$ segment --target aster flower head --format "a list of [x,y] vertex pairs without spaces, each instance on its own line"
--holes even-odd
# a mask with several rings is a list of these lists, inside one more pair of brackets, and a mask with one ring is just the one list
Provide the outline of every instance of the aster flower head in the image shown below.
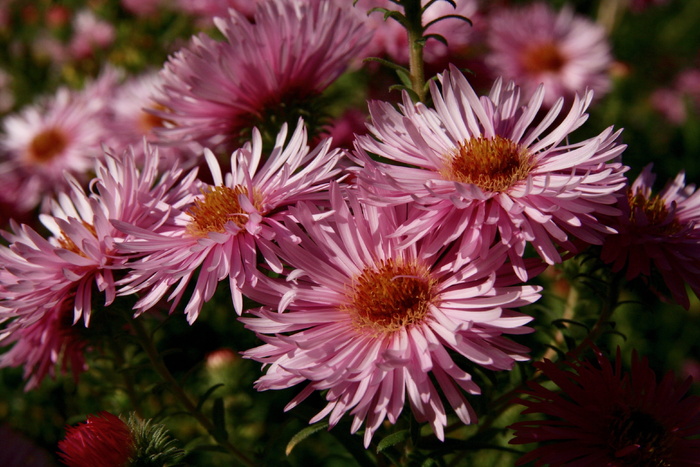
[[494,71],[495,75],[514,80],[520,85],[527,96],[532,95],[540,84],[544,84],[547,91],[544,100],[545,106],[552,106],[558,97],[572,98],[574,94],[581,94],[590,88],[598,98],[610,89],[609,69],[612,63],[610,47],[603,27],[576,13],[568,6],[557,12],[544,2],[536,2],[526,6],[503,9],[492,14],[487,42],[490,48],[487,63]]
[[85,327],[90,326],[95,290],[107,307],[115,300],[117,273],[125,268],[126,258],[118,253],[115,246],[126,237],[112,225],[110,220],[119,219],[159,233],[171,223],[171,210],[163,206],[177,205],[189,193],[171,189],[182,173],[177,167],[159,178],[157,152],[146,149],[146,164],[143,169],[136,169],[134,153],[126,153],[119,158],[107,153],[104,161],[96,165],[96,176],[91,185],[94,192],[88,194],[75,179],[70,179],[71,192],[62,194],[52,203],[51,214],[42,214],[39,219],[52,234],[48,239],[43,237],[30,227],[11,222],[12,231],[2,233],[10,246],[0,246],[0,322],[5,322],[0,338],[1,346],[15,345],[0,357],[0,366],[24,366],[29,387],[36,386],[47,374],[54,376],[52,366],[62,360],[64,369],[70,360],[74,374],[83,370],[82,356],[78,355],[84,346],[78,330],[69,328],[82,319]]
[[232,153],[230,160],[231,170],[224,178],[215,155],[208,149],[205,153],[215,185],[202,187],[200,196],[192,196],[188,204],[179,207],[178,227],[163,235],[125,223],[117,223],[120,229],[133,236],[133,240],[119,245],[124,252],[142,255],[142,259],[131,264],[132,274],[126,279],[123,294],[149,289],[135,307],[140,311],[153,307],[173,285],[177,284],[169,299],[173,301],[171,312],[181,299],[190,280],[197,273],[195,290],[185,309],[190,323],[196,319],[204,302],[211,298],[219,281],[229,277],[234,307],[239,314],[244,310],[241,290],[245,283],[254,279],[253,273],[257,267],[259,251],[273,270],[281,272],[282,265],[270,248],[271,240],[280,234],[286,235],[275,218],[290,205],[302,200],[324,200],[329,180],[338,178],[341,171],[336,165],[343,152],[337,149],[330,150],[330,140],[326,140],[313,149],[308,147],[306,128],[301,119],[296,129],[287,142],[287,125],[282,126],[273,149],[265,160],[260,132],[254,129],[252,141]]
[[95,415],[90,415],[85,422],[72,427],[67,428],[65,438],[59,442],[60,456],[62,462],[71,467],[106,467],[127,466],[135,449],[133,437],[127,424],[118,417],[108,412],[101,412]]
[[[604,235],[613,231],[598,221],[596,215],[617,213],[615,192],[627,184],[623,173],[628,169],[617,160],[626,146],[617,143],[619,133],[609,128],[596,137],[579,142],[568,142],[568,135],[581,126],[587,118],[585,111],[592,97],[590,91],[581,98],[576,96],[568,113],[559,116],[564,102],[560,99],[541,120],[535,120],[543,102],[544,90],[541,86],[528,102],[522,104],[519,88],[512,83],[505,85],[498,79],[488,96],[478,97],[460,71],[453,67],[439,76],[442,90],[432,81],[431,88],[435,109],[412,103],[406,94],[398,111],[387,102],[370,102],[370,135],[358,137],[357,155],[364,168],[359,174],[359,182],[369,202],[386,205],[416,202],[422,208],[398,230],[407,236],[406,242],[416,241],[434,230],[440,232],[431,248],[435,250],[452,241],[458,242],[463,255],[481,254],[495,239],[511,247],[510,258],[521,277],[525,277],[521,257],[528,242],[550,265],[561,261],[559,248],[576,251],[575,241],[599,245]],[[366,152],[403,165],[374,162]]]
[[362,48],[367,39],[362,21],[343,7],[330,0],[307,2],[280,0],[260,3],[252,20],[231,8],[228,16],[214,21],[227,41],[219,42],[204,35],[194,37],[190,45],[171,56],[162,73],[164,98],[158,101],[166,110],[162,116],[174,124],[161,132],[163,138],[176,141],[195,140],[208,147],[222,143],[232,146],[251,127],[275,126],[274,135],[282,122],[294,123],[299,116],[305,115],[307,121],[317,115],[311,108],[314,99],[345,70],[348,63]]
[[690,307],[686,284],[700,297],[700,208],[700,193],[694,184],[686,184],[684,171],[680,173],[657,194],[653,194],[652,187],[656,177],[652,170],[653,164],[648,164],[618,202],[622,215],[610,220],[617,232],[606,239],[601,252],[601,258],[612,266],[614,272],[625,270],[625,275],[628,280],[641,276],[648,278],[658,271],[674,300],[686,308]]
[[110,467],[139,465],[152,466],[174,465],[180,462],[184,452],[178,449],[163,425],[153,423],[149,420],[143,420],[131,414],[123,419],[108,412],[104,411],[94,415],[89,415],[84,423],[67,428],[65,438],[59,442],[59,454],[61,461],[70,467]]
[[0,160],[0,180],[2,184],[17,185],[12,200],[19,211],[31,210],[41,203],[44,199],[68,187],[64,171],[82,180],[86,178],[85,174],[93,168],[95,160],[102,152],[100,145],[107,135],[104,123],[106,116],[106,97],[94,92],[80,92],[61,87],[53,96],[45,98],[39,103],[26,107],[19,113],[8,116],[3,120],[3,132],[0,136],[0,152],[4,160]]
[[279,254],[292,268],[283,279],[262,278],[246,292],[265,307],[250,312],[256,317],[240,319],[266,343],[243,354],[267,366],[266,374],[255,383],[258,390],[281,389],[303,384],[304,388],[285,408],[290,410],[315,391],[325,391],[326,407],[311,420],[312,424],[328,415],[331,428],[347,413],[353,416],[352,433],[365,426],[364,443],[368,447],[375,432],[385,419],[395,424],[407,399],[418,422],[427,422],[442,440],[448,414],[439,394],[443,395],[464,424],[475,423],[476,415],[463,393],[477,394],[481,391],[468,372],[459,366],[454,356],[491,370],[510,370],[515,362],[525,360],[528,349],[504,337],[508,334],[523,334],[532,330],[524,326],[532,319],[510,309],[532,303],[540,297],[536,287],[518,285],[512,271],[504,275],[505,247],[501,244],[473,262],[452,253],[427,253],[419,242],[400,249],[394,233],[406,211],[401,208],[382,208],[362,204],[350,193],[346,202],[338,186],[331,185],[331,212],[303,202],[291,210],[288,227],[300,241],[287,237],[279,237]]
[[518,422],[510,427],[516,432],[511,444],[542,443],[519,460],[517,465],[535,461],[535,465],[678,466],[696,465],[700,455],[700,398],[687,395],[691,379],[679,384],[670,371],[658,382],[645,357],[641,359],[634,352],[630,372],[623,372],[619,349],[614,364],[597,350],[597,362],[581,361],[568,364],[572,371],[561,368],[548,360],[533,364],[559,387],[559,392],[531,382],[530,387],[517,402],[525,406],[524,414],[542,414],[551,417],[546,420],[531,420]]

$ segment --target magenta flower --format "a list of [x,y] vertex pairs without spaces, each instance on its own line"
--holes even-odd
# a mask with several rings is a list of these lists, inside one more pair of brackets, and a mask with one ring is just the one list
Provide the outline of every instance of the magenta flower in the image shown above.
[[[609,128],[596,137],[579,142],[568,142],[569,134],[585,122],[592,93],[575,98],[569,113],[561,116],[562,99],[540,120],[536,119],[545,92],[541,86],[528,103],[521,105],[519,88],[511,83],[505,86],[497,80],[488,96],[479,98],[459,71],[452,67],[440,76],[442,91],[432,82],[431,89],[435,110],[411,102],[406,95],[399,111],[386,102],[370,102],[370,136],[358,136],[357,155],[365,166],[358,176],[369,202],[387,205],[415,202],[422,208],[398,230],[408,236],[406,243],[418,240],[433,231],[439,232],[430,248],[433,252],[452,241],[458,242],[463,255],[482,254],[496,239],[512,247],[509,256],[520,276],[525,277],[521,258],[526,244],[530,243],[541,257],[552,265],[561,261],[559,247],[576,252],[575,241],[598,245],[611,229],[596,220],[599,214],[617,214],[615,192],[627,184],[623,173],[628,169],[617,160],[626,146],[616,143],[619,133]],[[364,151],[375,154],[401,165],[373,162]]]
[[[73,337],[78,330],[66,330],[69,322],[75,325],[82,317],[85,327],[90,326],[94,289],[104,296],[105,307],[112,303],[116,294],[115,272],[125,268],[127,258],[119,255],[116,245],[126,237],[109,222],[113,219],[129,222],[156,232],[164,231],[172,222],[170,210],[162,206],[179,205],[179,200],[190,193],[172,188],[182,172],[176,167],[159,178],[157,152],[147,151],[146,166],[140,171],[135,166],[133,153],[125,153],[120,160],[109,154],[105,155],[105,162],[96,165],[97,178],[91,184],[93,191],[88,195],[74,179],[70,181],[72,193],[60,195],[52,206],[52,215],[45,214],[40,217],[43,224],[53,235],[46,239],[28,226],[11,223],[14,231],[2,233],[10,246],[0,246],[0,322],[4,322],[0,340],[0,345],[16,344],[0,360],[0,366],[25,366],[25,375],[31,377],[28,386],[36,386],[47,373],[54,375],[47,367],[60,359],[82,362],[75,354],[80,348]],[[82,365],[73,364],[73,371],[83,370]],[[77,350],[69,352],[66,346]]]
[[520,458],[517,465],[535,461],[535,465],[570,466],[695,466],[700,456],[700,398],[686,395],[691,383],[690,378],[679,385],[670,371],[658,382],[645,357],[641,360],[634,353],[630,372],[623,372],[619,349],[614,365],[598,351],[597,362],[575,362],[568,364],[573,371],[564,370],[548,360],[533,364],[559,387],[561,391],[555,391],[536,383],[529,383],[530,388],[522,393],[527,397],[516,401],[526,407],[522,414],[541,414],[549,417],[545,420],[531,420],[518,422],[509,427],[516,431],[511,444],[542,443]]
[[[204,35],[194,37],[190,46],[179,51],[166,64],[163,73],[165,97],[158,102],[166,109],[161,116],[174,124],[161,132],[164,138],[176,141],[193,140],[209,147],[221,143],[233,143],[241,136],[241,132],[269,122],[270,118],[294,123],[300,115],[297,111],[317,96],[344,71],[348,63],[363,47],[367,39],[363,25],[357,17],[329,0],[307,2],[282,0],[261,3],[252,20],[233,10],[229,10],[230,16],[216,19],[215,23],[225,37],[226,42],[219,42]],[[309,115],[313,116],[318,113],[312,110]]]
[[212,297],[219,281],[229,277],[234,307],[239,314],[244,310],[241,289],[246,282],[253,280],[258,261],[257,254],[261,253],[271,268],[281,273],[282,265],[271,249],[271,240],[278,235],[286,235],[274,218],[289,205],[301,200],[324,199],[329,180],[335,179],[341,171],[335,166],[342,154],[341,150],[330,150],[330,140],[325,141],[311,151],[307,145],[306,129],[302,120],[286,145],[287,126],[283,125],[272,151],[267,157],[262,154],[262,140],[259,132],[254,129],[252,142],[231,154],[231,172],[224,178],[215,156],[208,149],[205,153],[215,184],[202,189],[201,197],[191,197],[189,205],[181,206],[177,228],[165,235],[125,223],[117,223],[120,229],[133,236],[133,240],[120,245],[121,251],[143,255],[142,259],[131,264],[133,270],[121,293],[126,294],[149,289],[136,305],[136,309],[142,311],[153,307],[173,285],[177,284],[169,299],[173,301],[171,312],[181,299],[190,280],[197,273],[195,290],[185,309],[189,322],[196,320],[203,304]]
[[130,465],[130,460],[135,450],[134,440],[129,426],[118,417],[108,412],[101,412],[95,415],[88,416],[86,422],[67,428],[65,438],[59,442],[60,456],[62,462],[70,467],[125,467]]
[[686,284],[698,295],[700,294],[700,193],[693,184],[686,185],[684,172],[679,173],[660,193],[652,195],[652,187],[655,177],[650,163],[641,173],[627,191],[626,196],[621,196],[619,206],[623,214],[610,220],[610,224],[619,232],[606,238],[601,253],[602,260],[611,264],[614,272],[625,270],[625,275],[628,280],[641,276],[648,278],[658,271],[674,300],[686,308],[690,306]]
[[598,98],[610,89],[609,69],[612,63],[610,47],[603,27],[580,15],[575,14],[572,8],[566,7],[557,12],[545,3],[538,2],[519,8],[503,9],[492,14],[487,40],[490,50],[486,60],[496,75],[516,82],[528,97],[535,93],[539,85],[543,83],[547,92],[543,103],[548,107],[554,104],[559,97],[570,99],[576,94],[581,94],[591,89]]
[[428,252],[422,247],[427,243],[417,242],[400,249],[395,234],[404,214],[402,208],[381,208],[360,204],[354,195],[344,202],[339,187],[331,185],[331,212],[303,202],[289,211],[299,223],[287,222],[295,237],[279,237],[279,254],[293,269],[286,274],[286,280],[262,278],[246,292],[265,307],[250,312],[257,317],[240,319],[266,343],[243,354],[264,364],[268,371],[255,383],[258,390],[281,389],[305,383],[305,387],[285,408],[290,410],[315,391],[323,391],[328,405],[311,420],[311,424],[329,415],[329,425],[333,427],[346,412],[353,416],[352,433],[365,426],[364,445],[368,446],[375,432],[385,419],[395,424],[407,399],[418,422],[428,422],[441,440],[448,417],[440,393],[465,425],[475,422],[476,414],[462,393],[479,394],[480,390],[469,374],[457,365],[454,355],[491,370],[509,370],[516,361],[526,360],[528,349],[503,336],[532,332],[524,325],[532,319],[510,309],[532,303],[539,298],[537,287],[517,285],[513,272],[504,275],[501,267],[506,257],[504,244],[488,250],[486,255],[469,261],[452,251]]

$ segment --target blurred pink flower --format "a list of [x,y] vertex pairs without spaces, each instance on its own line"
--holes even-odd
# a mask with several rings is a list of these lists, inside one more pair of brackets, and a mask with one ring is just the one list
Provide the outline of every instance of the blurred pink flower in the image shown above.
[[88,416],[86,422],[67,428],[65,438],[59,442],[59,455],[63,463],[70,467],[124,467],[130,465],[130,460],[136,448],[134,438],[128,425],[118,417],[108,412],[103,412]]
[[546,3],[538,2],[526,6],[504,9],[492,13],[487,41],[490,48],[486,61],[493,70],[494,76],[500,76],[507,80],[514,80],[523,90],[527,98],[531,96],[540,84],[544,84],[546,90],[544,105],[548,107],[554,104],[559,97],[570,99],[576,94],[582,94],[592,89],[598,99],[610,89],[609,70],[612,64],[610,47],[603,27],[584,17],[575,13],[571,7],[566,7],[557,13]]
[[77,13],[73,20],[73,36],[68,46],[68,49],[73,59],[80,60],[92,56],[95,51],[109,47],[113,42],[115,38],[115,30],[112,24],[104,20],[99,18],[90,10],[82,10]]
[[299,108],[307,105],[341,74],[366,42],[366,31],[359,19],[331,1],[299,2],[295,0],[281,0],[261,3],[252,21],[233,10],[224,18],[216,18],[215,23],[227,41],[220,42],[203,35],[194,37],[190,45],[170,58],[162,72],[164,97],[157,101],[166,109],[161,116],[173,124],[160,132],[164,138],[174,141],[193,140],[210,147],[222,143],[232,148],[244,130],[270,123],[270,119],[293,124],[299,116]]
[[690,379],[678,385],[670,371],[660,382],[650,368],[646,358],[640,360],[635,351],[630,372],[623,372],[619,349],[614,365],[598,351],[597,362],[573,362],[568,364],[573,371],[568,371],[547,360],[533,364],[562,390],[556,391],[536,383],[529,383],[529,389],[523,391],[524,397],[516,401],[526,407],[522,414],[542,414],[549,419],[516,422],[510,428],[516,431],[511,444],[542,443],[518,460],[517,466],[535,461],[535,465],[624,466],[696,466],[700,455],[700,398],[686,395],[691,383]]
[[107,97],[94,92],[79,92],[62,88],[54,95],[43,99],[38,103],[22,109],[20,113],[7,116],[3,121],[4,134],[0,134],[0,152],[4,160],[0,161],[0,184],[16,186],[10,201],[15,202],[18,212],[32,209],[41,203],[45,196],[59,192],[68,186],[64,176],[64,171],[83,181],[88,171],[93,168],[95,160],[102,152],[100,144],[106,139],[107,131],[104,125],[106,110],[105,104]]
[[[430,251],[435,251],[450,242],[458,242],[463,255],[482,255],[495,239],[511,247],[509,256],[520,277],[525,279],[522,258],[526,243],[530,243],[541,257],[551,264],[562,261],[558,246],[574,252],[580,248],[574,243],[601,244],[604,235],[613,231],[596,219],[597,214],[617,214],[615,193],[627,184],[623,173],[628,169],[618,161],[625,146],[617,143],[619,133],[609,128],[596,137],[579,142],[570,142],[567,137],[586,121],[591,92],[574,98],[569,114],[560,116],[563,104],[561,98],[541,120],[536,119],[543,101],[544,89],[539,87],[528,103],[521,106],[520,89],[512,83],[503,86],[500,80],[495,83],[489,95],[478,98],[462,73],[453,67],[438,77],[443,89],[431,81],[431,91],[436,110],[412,103],[407,95],[398,111],[390,103],[374,101],[369,104],[372,121],[369,127],[371,135],[358,137],[357,154],[364,168],[359,174],[359,183],[369,202],[390,205],[415,202],[422,208],[399,229],[399,234],[408,235],[405,245],[436,231]],[[366,152],[372,153],[398,165],[372,161]]]
[[612,264],[613,271],[624,271],[628,280],[641,276],[647,278],[658,272],[676,302],[687,308],[690,304],[686,289],[686,283],[700,297],[700,193],[694,184],[686,185],[684,172],[679,173],[674,180],[670,181],[660,193],[653,195],[652,188],[655,177],[650,163],[640,174],[624,195],[619,197],[619,205],[622,215],[611,219],[608,223],[617,230],[617,234],[608,236],[604,242],[601,257],[606,262]]
[[224,178],[217,160],[211,151],[206,150],[205,155],[213,176],[214,185],[202,188],[200,197],[191,197],[189,205],[178,207],[180,213],[178,227],[165,235],[125,223],[116,224],[126,233],[133,235],[134,239],[119,246],[124,252],[145,255],[141,260],[130,265],[134,269],[120,292],[126,294],[148,289],[135,307],[139,312],[154,307],[173,285],[177,284],[169,299],[173,301],[171,312],[181,299],[190,280],[197,275],[195,289],[184,310],[190,323],[196,320],[203,304],[213,296],[218,282],[228,276],[235,310],[240,314],[243,310],[242,286],[254,278],[253,273],[257,267],[259,252],[275,271],[282,272],[282,265],[271,249],[271,240],[279,235],[287,235],[273,218],[287,206],[303,199],[324,199],[328,181],[337,178],[341,169],[335,167],[342,154],[339,150],[330,150],[330,140],[325,141],[311,151],[307,145],[306,129],[301,120],[286,145],[287,126],[283,125],[270,155],[263,155],[261,134],[254,129],[252,142],[237,150],[231,156],[231,172]]
[[302,202],[290,210],[287,226],[295,237],[279,237],[279,254],[293,269],[282,279],[262,278],[246,292],[265,307],[250,312],[257,317],[240,319],[266,343],[243,354],[264,364],[267,373],[256,382],[258,390],[281,389],[308,383],[284,410],[290,410],[315,391],[323,391],[328,404],[309,423],[328,417],[332,428],[346,412],[353,416],[352,433],[365,424],[364,445],[369,446],[374,433],[385,419],[395,424],[407,399],[418,422],[428,422],[439,439],[443,439],[447,416],[440,393],[465,425],[476,422],[476,414],[462,393],[479,394],[480,390],[469,374],[457,365],[456,357],[491,370],[510,370],[516,361],[526,361],[528,349],[505,338],[506,334],[523,334],[533,331],[525,326],[532,318],[509,309],[532,303],[539,298],[539,288],[519,285],[510,268],[501,269],[506,257],[504,244],[486,251],[484,256],[469,260],[456,254],[454,250],[427,253],[420,242],[401,248],[395,234],[404,214],[400,208],[382,208],[362,204],[352,194],[346,202],[338,185],[331,185],[331,211]]
[[107,124],[110,130],[106,144],[114,151],[118,153],[130,148],[138,154],[139,160],[143,158],[144,139],[153,145],[157,145],[161,163],[168,166],[172,165],[175,161],[179,161],[180,165],[191,166],[199,162],[202,149],[197,143],[160,144],[160,139],[156,134],[155,129],[163,127],[168,124],[153,112],[163,109],[156,102],[159,86],[162,82],[160,74],[156,72],[147,72],[140,75],[133,76],[113,89],[109,105],[109,116]]

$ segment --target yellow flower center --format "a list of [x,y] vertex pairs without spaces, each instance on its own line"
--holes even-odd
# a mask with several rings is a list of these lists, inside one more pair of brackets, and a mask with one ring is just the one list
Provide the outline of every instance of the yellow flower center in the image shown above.
[[[68,250],[84,257],[87,257],[81,248],[69,237],[64,233],[66,232],[61,231],[61,236],[57,240],[58,245],[62,248]],[[96,231],[93,225],[83,221],[82,224],[94,237],[98,237]]]
[[[239,195],[249,195],[247,188],[238,185],[234,188],[223,186],[217,186],[203,192],[203,198],[195,199],[194,204],[187,213],[192,217],[185,230],[193,237],[205,237],[212,232],[224,233],[226,223],[230,221],[243,229],[248,219],[248,213],[242,209],[239,200]],[[252,202],[257,211],[261,211],[261,197],[253,192]]]
[[628,199],[630,207],[630,220],[634,225],[643,220],[637,218],[637,214],[641,208],[648,224],[647,228],[661,235],[670,235],[676,233],[682,229],[681,225],[675,217],[669,222],[667,221],[668,213],[664,200],[658,195],[647,198],[639,188],[636,192],[632,192],[632,190],[628,190]]
[[502,192],[507,190],[519,181],[525,179],[530,172],[533,166],[527,150],[510,140],[499,136],[492,138],[479,137],[466,140],[460,143],[456,149],[446,157],[446,165],[441,173],[445,179],[464,183],[473,184],[488,192]]
[[558,72],[563,68],[566,63],[566,59],[562,54],[558,47],[554,43],[544,42],[546,43],[533,44],[524,51],[521,61],[523,67],[525,71],[530,73],[553,72]]
[[36,135],[31,141],[28,148],[28,156],[32,161],[40,163],[46,163],[64,151],[68,144],[68,140],[64,133],[55,128],[49,128]]
[[436,280],[432,279],[427,269],[415,263],[408,264],[390,259],[380,262],[377,266],[367,268],[352,282],[347,293],[347,303],[340,308],[351,314],[354,324],[360,329],[369,330],[376,333],[393,332],[410,325],[420,323],[425,317],[436,298]]

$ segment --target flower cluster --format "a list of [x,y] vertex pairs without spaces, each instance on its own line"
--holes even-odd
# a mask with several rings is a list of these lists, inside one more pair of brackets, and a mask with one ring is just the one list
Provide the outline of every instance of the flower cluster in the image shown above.
[[[332,428],[347,419],[351,434],[361,432],[367,450],[381,431],[396,430],[376,446],[395,462],[451,436],[487,436],[466,426],[493,422],[512,404],[526,405],[525,415],[543,413],[559,420],[519,420],[511,444],[540,443],[519,462],[627,465],[693,465],[700,404],[668,375],[658,383],[646,360],[633,357],[631,373],[624,375],[620,351],[613,365],[597,347],[617,307],[621,282],[642,279],[661,298],[691,309],[700,290],[699,194],[682,172],[655,196],[650,165],[631,183],[621,129],[592,126],[588,115],[612,88],[612,49],[603,26],[567,6],[558,11],[540,1],[517,8],[474,1],[286,0],[231,2],[122,2],[120,9],[148,21],[162,14],[194,15],[201,32],[185,39],[166,61],[142,67],[137,74],[107,64],[81,87],[63,88],[3,117],[0,139],[0,205],[6,206],[0,249],[0,368],[22,368],[26,392],[68,371],[78,387],[86,372],[123,378],[119,384],[136,414],[167,415],[172,398],[144,407],[150,396],[139,395],[142,363],[147,360],[163,386],[222,449],[249,466],[256,463],[231,437],[262,439],[260,428],[232,430],[224,406],[249,403],[245,397],[215,397],[216,382],[193,401],[173,374],[177,365],[161,356],[153,333],[184,317],[188,329],[211,326],[207,339],[227,350],[206,347],[205,354],[225,356],[215,374],[254,363],[257,391],[295,389],[283,410],[309,405],[315,413],[303,421]],[[181,454],[165,434],[134,416],[127,422],[104,411],[67,430],[59,455],[67,465],[161,465],[179,461]],[[600,309],[590,324],[577,321],[579,290],[572,280],[559,324],[588,330],[582,339],[558,330],[546,345],[545,322],[557,272],[585,263],[576,276],[598,284]],[[88,61],[119,39],[118,32],[92,13],[75,15],[72,60]],[[388,78],[376,64],[388,65],[402,80],[400,95],[378,89]],[[196,345],[173,334],[181,351]],[[352,124],[359,119],[363,126],[333,139]],[[597,360],[591,364],[581,358],[592,348]],[[405,455],[392,446],[405,441]],[[290,441],[289,452],[307,432]]]

